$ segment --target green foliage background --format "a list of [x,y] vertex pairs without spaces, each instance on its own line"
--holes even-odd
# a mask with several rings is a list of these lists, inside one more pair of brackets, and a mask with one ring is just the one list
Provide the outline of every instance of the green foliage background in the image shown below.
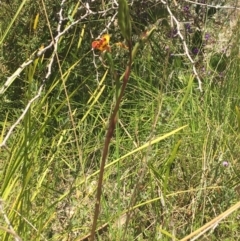
[[[168,6],[181,24],[181,29],[203,85],[203,92],[199,92],[197,79],[193,75],[192,66],[184,51],[183,44],[176,33],[176,26],[171,26],[171,17],[162,1],[134,1],[129,5],[131,17],[133,45],[141,44],[133,63],[130,77],[119,112],[118,122],[109,150],[109,154],[105,170],[101,208],[96,239],[101,240],[175,240],[180,240],[229,208],[239,200],[239,132],[240,128],[239,93],[239,21],[228,35],[225,31],[230,17],[237,12],[222,8],[211,16],[210,7],[197,8],[186,1],[170,2]],[[12,227],[15,233],[24,240],[87,240],[92,223],[98,174],[108,121],[116,100],[116,87],[115,80],[109,69],[110,64],[104,53],[91,50],[91,42],[107,31],[111,36],[111,52],[116,76],[120,77],[124,73],[128,60],[128,50],[118,47],[115,43],[124,41],[118,26],[116,1],[17,1],[4,1],[0,2],[0,90],[18,68],[23,69],[0,97],[0,145],[8,132],[12,133],[0,150],[0,240],[12,240],[14,235],[9,231]],[[203,234],[199,240],[238,240],[240,231],[238,223],[239,209],[220,223],[217,227]],[[10,129],[20,117],[30,100],[38,94],[42,84],[42,91],[12,131]],[[50,44],[54,37],[57,42],[56,54],[53,59],[54,47],[46,49],[41,56],[37,56],[39,49]],[[224,48],[219,44],[218,32],[225,32]],[[151,28],[156,29],[146,42],[141,41]],[[233,6],[234,1],[225,1],[222,6]],[[190,23],[191,31],[185,27],[184,23]],[[61,8],[63,21],[59,22]],[[57,41],[58,31],[63,33]],[[198,49],[198,54],[192,53],[194,48]],[[32,63],[24,65],[32,57]],[[132,209],[130,217],[125,213]],[[210,39],[206,39],[206,34],[210,34]],[[5,221],[10,220],[11,227]]]

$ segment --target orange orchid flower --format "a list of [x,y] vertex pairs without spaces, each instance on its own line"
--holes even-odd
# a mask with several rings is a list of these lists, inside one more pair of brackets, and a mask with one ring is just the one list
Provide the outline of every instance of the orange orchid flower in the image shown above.
[[100,52],[106,51],[104,50],[110,51],[109,40],[110,42],[110,36],[109,34],[105,34],[98,40],[96,40],[92,42],[92,48],[95,49],[102,51]]

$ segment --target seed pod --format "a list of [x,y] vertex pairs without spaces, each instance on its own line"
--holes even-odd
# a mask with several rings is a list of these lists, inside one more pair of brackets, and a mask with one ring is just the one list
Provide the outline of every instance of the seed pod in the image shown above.
[[131,25],[129,9],[128,4],[126,0],[119,0],[118,15],[118,23],[122,34],[125,39],[129,41],[131,37]]

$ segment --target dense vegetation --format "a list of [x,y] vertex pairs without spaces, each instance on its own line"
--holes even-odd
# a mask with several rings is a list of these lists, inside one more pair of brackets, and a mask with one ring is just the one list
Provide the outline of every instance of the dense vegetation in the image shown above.
[[[190,236],[196,240],[239,240],[240,232],[239,224],[240,166],[239,162],[240,112],[240,55],[239,51],[240,25],[238,19],[240,4],[238,0],[214,1],[201,0],[195,1],[128,0],[129,14],[121,18],[122,11],[117,4],[125,1],[106,0],[98,1],[25,1],[0,1],[0,132],[0,240],[89,240],[94,218],[97,188],[104,150],[108,150],[103,179],[100,208],[95,235],[96,240],[190,240]],[[110,34],[110,46],[104,51],[91,48],[91,43],[106,33]],[[115,106],[120,103],[116,118],[112,118]],[[128,20],[131,24],[131,31],[125,28]],[[107,149],[106,139],[110,141]],[[122,89],[123,97],[119,98]]]

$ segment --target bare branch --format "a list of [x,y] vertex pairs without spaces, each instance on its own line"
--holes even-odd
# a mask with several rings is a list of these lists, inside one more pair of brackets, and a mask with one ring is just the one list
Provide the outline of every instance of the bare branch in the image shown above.
[[185,2],[192,3],[198,5],[210,7],[218,9],[233,9],[240,10],[240,8],[238,7],[228,6],[222,5],[224,6],[218,5],[213,5],[205,3],[196,2],[189,0],[184,0]]
[[185,53],[185,54],[188,58],[192,65],[192,67],[194,74],[198,81],[198,88],[202,93],[202,83],[198,74],[195,66],[195,62],[194,61],[189,53],[188,47],[184,38],[180,30],[180,24],[179,22],[173,14],[166,1],[161,0],[162,3],[165,4],[170,15],[172,20],[176,25],[177,29],[177,34],[180,38],[183,44],[184,49]]

